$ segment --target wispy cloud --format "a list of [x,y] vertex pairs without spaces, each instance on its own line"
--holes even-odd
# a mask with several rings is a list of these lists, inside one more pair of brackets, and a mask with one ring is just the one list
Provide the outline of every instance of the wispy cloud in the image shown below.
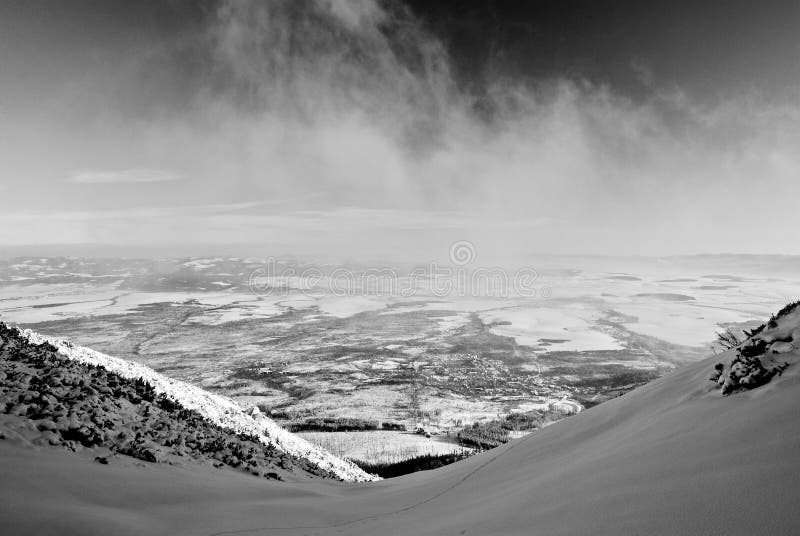
[[166,170],[139,168],[141,169],[109,170],[83,170],[75,172],[70,178],[70,182],[85,184],[106,184],[129,183],[152,183],[173,181],[180,180],[183,176]]
[[[456,240],[469,240],[479,245],[484,263],[491,254],[523,256],[530,252],[626,254],[696,253],[721,250],[799,252],[800,244],[785,235],[800,225],[796,202],[800,195],[800,107],[795,101],[774,100],[732,89],[717,100],[700,101],[665,78],[644,50],[628,65],[641,81],[637,99],[580,79],[533,80],[494,76],[489,68],[468,92],[461,88],[445,45],[396,2],[369,0],[346,2],[242,2],[227,0],[203,23],[179,40],[154,43],[159,53],[138,56],[90,79],[92,92],[73,97],[70,89],[49,92],[76,103],[74,116],[81,126],[89,118],[103,129],[76,129],[71,120],[48,117],[20,132],[49,132],[45,141],[32,134],[1,154],[19,179],[1,180],[8,191],[19,191],[19,216],[0,213],[0,243],[46,243],[71,239],[104,243],[245,243],[297,252],[317,249],[354,257],[389,252],[423,261]],[[47,159],[31,157],[48,141],[54,148]],[[197,69],[182,69],[188,56]]]

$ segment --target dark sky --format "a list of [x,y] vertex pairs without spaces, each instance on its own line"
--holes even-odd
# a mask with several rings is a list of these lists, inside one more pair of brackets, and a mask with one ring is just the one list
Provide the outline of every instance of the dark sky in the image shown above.
[[[800,2],[781,0],[760,1],[724,0],[707,1],[589,0],[409,0],[405,3],[423,20],[427,28],[445,42],[461,82],[469,83],[487,76],[503,76],[534,81],[554,77],[585,78],[598,83],[606,83],[629,94],[641,96],[654,86],[676,85],[700,98],[712,98],[742,89],[762,91],[772,96],[795,96],[800,80]],[[34,63],[37,70],[47,67],[49,74],[108,59],[165,38],[178,39],[214,15],[218,2],[206,0],[144,0],[133,2],[122,0],[10,0],[0,3],[0,39],[5,67],[24,69],[18,62]]]
[[441,1],[411,0],[409,5],[428,22],[433,31],[445,38],[456,61],[463,71],[472,74],[488,69],[493,73],[534,79],[557,76],[584,77],[596,82],[607,83],[631,95],[642,95],[653,85],[676,85],[700,97],[709,98],[743,89],[753,89],[783,96],[796,93],[800,80],[800,2],[790,1],[673,0],[669,1],[623,0],[465,0]]
[[[259,2],[220,0],[7,0],[0,3],[0,196],[19,200],[0,215],[0,245],[59,243],[182,244],[232,243],[300,252],[333,251],[356,257],[366,250],[425,259],[447,250],[447,243],[468,238],[498,252],[610,253],[795,252],[800,246],[787,235],[800,224],[794,201],[800,193],[800,2],[565,0],[409,0],[404,4],[367,0],[278,0]],[[766,214],[731,210],[742,198],[769,209]]]

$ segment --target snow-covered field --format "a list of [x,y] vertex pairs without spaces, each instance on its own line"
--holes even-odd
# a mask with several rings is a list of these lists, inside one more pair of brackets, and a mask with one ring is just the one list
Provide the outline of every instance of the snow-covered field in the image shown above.
[[194,300],[206,310],[187,321],[200,325],[217,325],[251,319],[269,319],[291,310],[309,310],[325,316],[347,318],[367,312],[391,314],[438,311],[439,330],[447,331],[457,329],[467,321],[469,313],[476,312],[499,335],[513,337],[518,344],[536,347],[541,339],[551,339],[550,349],[554,351],[596,351],[621,349],[620,342],[596,325],[603,312],[611,310],[631,317],[623,324],[633,332],[659,338],[673,344],[692,346],[707,345],[720,325],[755,320],[793,296],[800,295],[800,279],[766,277],[760,278],[696,276],[665,279],[660,275],[638,274],[633,276],[587,274],[550,276],[546,281],[551,297],[495,299],[490,297],[454,296],[443,299],[415,296],[406,299],[395,296],[340,296],[322,292],[287,295],[257,295],[245,289],[174,291],[139,291],[119,288],[119,281],[91,285],[85,282],[48,284],[43,280],[33,284],[10,283],[0,287],[0,319],[19,324],[33,324],[77,318],[125,314],[150,304],[168,303],[181,304]]
[[523,306],[485,311],[479,315],[484,322],[492,325],[491,330],[498,335],[513,337],[518,344],[534,347],[538,347],[543,339],[549,341],[548,349],[556,351],[622,350],[620,342],[610,335],[599,330],[595,325],[602,312],[595,308],[578,304],[566,304],[559,307],[527,307]]
[[311,443],[317,445],[341,458],[356,460],[369,463],[395,463],[419,456],[471,452],[472,449],[460,446],[449,438],[442,436],[434,436],[429,438],[410,432],[388,431],[366,431],[364,432],[301,432],[297,434]]

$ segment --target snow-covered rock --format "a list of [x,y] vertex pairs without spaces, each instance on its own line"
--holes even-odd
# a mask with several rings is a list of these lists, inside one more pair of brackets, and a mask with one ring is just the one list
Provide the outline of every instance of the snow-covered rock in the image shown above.
[[83,347],[77,346],[68,341],[48,337],[28,329],[18,329],[20,335],[33,344],[50,343],[67,359],[90,365],[100,366],[123,377],[131,379],[141,378],[150,384],[159,394],[163,394],[189,409],[196,410],[210,421],[234,432],[254,435],[266,445],[271,445],[293,456],[306,458],[312,463],[346,481],[354,482],[380,480],[377,476],[365,472],[351,462],[339,458],[328,452],[285,430],[263,414],[254,412],[250,415],[240,406],[230,398],[210,393],[198,387],[165,376],[144,365],[111,356]]
[[775,353],[787,353],[793,351],[794,347],[792,343],[786,342],[776,341],[771,344],[769,348],[769,352],[774,354]]

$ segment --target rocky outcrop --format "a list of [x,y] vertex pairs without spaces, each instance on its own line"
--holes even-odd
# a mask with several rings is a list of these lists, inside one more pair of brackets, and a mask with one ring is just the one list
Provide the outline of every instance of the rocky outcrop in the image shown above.
[[716,383],[723,395],[728,395],[737,391],[753,389],[769,383],[775,375],[780,375],[790,364],[777,358],[781,354],[787,354],[794,351],[800,343],[800,302],[795,302],[788,305],[771,318],[769,322],[745,334],[747,338],[735,349],[735,356],[727,367],[722,363],[716,364],[714,373],[710,379]]

